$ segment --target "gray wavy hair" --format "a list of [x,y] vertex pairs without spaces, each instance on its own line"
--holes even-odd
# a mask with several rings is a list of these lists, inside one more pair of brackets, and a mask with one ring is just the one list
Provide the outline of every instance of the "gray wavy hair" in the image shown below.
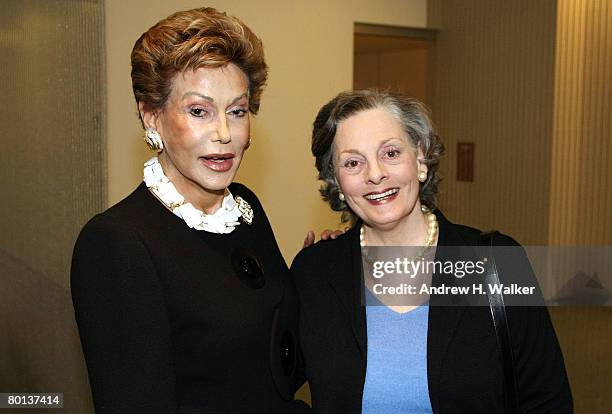
[[427,107],[419,101],[398,93],[369,89],[364,90],[346,91],[339,94],[320,109],[313,124],[312,141],[311,150],[316,159],[316,167],[318,171],[318,178],[324,182],[319,191],[323,199],[328,202],[332,210],[342,212],[342,222],[355,222],[356,216],[345,202],[339,199],[340,190],[334,172],[334,141],[338,125],[342,121],[359,112],[370,109],[383,108],[387,110],[401,123],[413,146],[421,149],[424,157],[421,161],[428,167],[427,178],[420,186],[419,198],[422,204],[432,209],[436,208],[438,185],[440,178],[438,174],[439,158],[444,150],[444,146],[434,130]]

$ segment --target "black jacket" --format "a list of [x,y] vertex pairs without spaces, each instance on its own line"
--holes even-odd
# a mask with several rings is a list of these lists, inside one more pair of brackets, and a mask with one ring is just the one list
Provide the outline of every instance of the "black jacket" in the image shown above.
[[284,262],[265,214],[255,195],[244,186],[235,183],[230,186],[232,193],[245,199],[255,211],[252,226],[242,222],[231,234],[216,234],[190,229],[184,222],[169,211],[141,184],[134,192],[120,203],[92,219],[81,232],[75,247],[72,266],[72,294],[78,326],[88,370],[96,413],[119,414],[160,413],[259,413],[264,414],[293,412],[295,348],[292,343],[297,326],[297,299]]
[[[365,307],[361,305],[361,253],[359,243],[359,224],[334,241],[322,241],[303,251],[296,257],[291,268],[300,298],[300,336],[315,413],[360,413],[366,369],[367,341]],[[446,414],[459,413],[504,413],[504,389],[500,356],[489,308],[485,306],[436,306],[436,299],[432,297],[430,303],[427,344],[427,363],[429,391],[433,412]],[[572,413],[572,400],[561,351],[546,307],[507,307],[517,371],[520,410],[527,413]],[[440,212],[436,212],[440,228],[438,246],[476,246],[480,231],[451,223]],[[512,238],[502,235],[500,245],[518,245]],[[519,265],[531,272],[527,259],[523,256],[523,263]]]

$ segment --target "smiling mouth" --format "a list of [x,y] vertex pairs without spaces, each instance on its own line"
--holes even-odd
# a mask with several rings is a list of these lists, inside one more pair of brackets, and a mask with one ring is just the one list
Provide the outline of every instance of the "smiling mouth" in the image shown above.
[[386,200],[394,196],[399,192],[399,188],[393,188],[380,193],[369,193],[364,196],[367,200],[374,202],[378,202]]

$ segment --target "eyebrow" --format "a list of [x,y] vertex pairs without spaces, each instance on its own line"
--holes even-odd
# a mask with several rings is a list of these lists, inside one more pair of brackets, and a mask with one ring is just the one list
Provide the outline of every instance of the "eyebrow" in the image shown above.
[[[182,97],[182,99],[184,99],[189,96],[196,96],[213,103],[215,102],[213,98],[209,96],[201,94],[197,92],[191,91],[185,93]],[[248,92],[246,92],[233,99],[230,103],[230,105],[234,104],[238,101],[246,97],[248,98]]]
[[[402,140],[402,138],[394,137],[390,137],[381,143],[380,147],[382,147],[390,143],[390,141],[397,140]],[[338,153],[338,156],[342,154],[349,153],[361,154],[361,152],[355,149],[348,149]]]

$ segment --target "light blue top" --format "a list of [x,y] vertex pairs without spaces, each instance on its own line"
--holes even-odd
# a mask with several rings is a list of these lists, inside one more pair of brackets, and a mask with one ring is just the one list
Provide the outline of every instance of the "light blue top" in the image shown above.
[[397,313],[385,306],[366,306],[367,330],[367,370],[362,405],[362,414],[403,414],[408,413],[413,414],[432,413],[428,387],[427,360],[428,305],[424,305],[406,313]]

